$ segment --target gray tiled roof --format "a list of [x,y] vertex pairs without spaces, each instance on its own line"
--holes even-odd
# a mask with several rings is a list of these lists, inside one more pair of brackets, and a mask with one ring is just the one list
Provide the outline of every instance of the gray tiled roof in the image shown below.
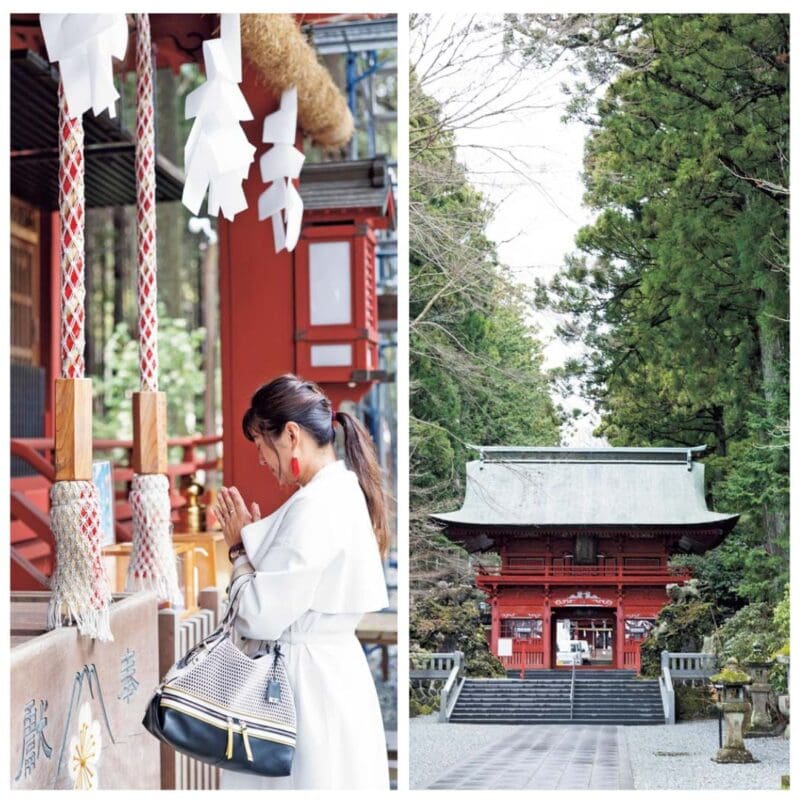
[[739,516],[710,511],[706,504],[704,490],[704,465],[694,460],[704,448],[608,448],[586,449],[560,448],[488,448],[480,448],[481,459],[467,463],[466,495],[461,510],[432,515],[433,519],[453,525],[480,526],[695,526],[710,525],[731,528]]
[[301,173],[299,193],[307,210],[365,208],[374,208],[381,213],[385,211],[391,191],[388,163],[385,156],[378,156],[372,159],[355,161],[313,163],[305,166]]

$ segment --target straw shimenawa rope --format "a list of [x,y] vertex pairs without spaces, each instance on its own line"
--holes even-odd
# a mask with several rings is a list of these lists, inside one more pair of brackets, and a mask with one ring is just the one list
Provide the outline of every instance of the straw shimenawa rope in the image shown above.
[[242,14],[241,19],[241,39],[243,55],[257,70],[264,84],[277,95],[296,85],[298,94],[298,121],[301,128],[317,145],[330,150],[341,148],[352,138],[354,131],[353,119],[344,97],[323,65],[318,61],[317,54],[303,36],[293,17],[288,14]]

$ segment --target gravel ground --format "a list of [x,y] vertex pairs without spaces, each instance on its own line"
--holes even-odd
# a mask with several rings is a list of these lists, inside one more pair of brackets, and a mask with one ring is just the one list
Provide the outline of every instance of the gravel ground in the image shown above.
[[437,714],[415,717],[410,720],[409,729],[410,748],[409,755],[409,789],[425,789],[445,772],[448,768],[472,755],[476,752],[512,731],[519,726],[505,725],[439,724]]
[[[747,739],[746,746],[761,763],[741,765],[721,765],[710,760],[718,748],[718,724],[716,720],[683,723],[673,726],[631,726],[620,729],[626,742],[636,789],[682,790],[687,789],[780,789],[781,775],[789,774],[789,740],[781,738]],[[425,789],[452,766],[466,759],[519,726],[493,725],[438,724],[437,714],[410,719],[409,785],[411,789]]]
[[781,775],[789,774],[789,740],[781,738],[745,739],[746,746],[761,763],[738,765],[714,763],[711,759],[718,749],[718,721],[711,720],[681,723],[673,726],[631,726],[624,729],[632,768],[635,788],[672,790],[693,789],[780,789]]

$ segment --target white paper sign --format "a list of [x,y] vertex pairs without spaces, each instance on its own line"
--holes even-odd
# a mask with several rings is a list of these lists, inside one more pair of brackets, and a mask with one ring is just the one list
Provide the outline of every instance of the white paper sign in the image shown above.
[[497,652],[498,657],[508,657],[512,656],[513,650],[513,638],[499,638]]
[[306,156],[294,146],[297,123],[297,92],[295,87],[282,92],[279,109],[264,118],[262,140],[273,145],[260,159],[260,170],[262,181],[267,184],[272,183],[260,196],[258,214],[260,220],[271,219],[276,253],[285,248],[291,252],[298,242],[302,223],[303,205],[301,196],[291,180],[298,179]]
[[248,206],[242,183],[248,174],[255,152],[240,125],[240,121],[253,119],[253,115],[238,85],[241,80],[241,46],[238,14],[223,14],[221,22],[221,38],[203,42],[203,50],[207,81],[187,96],[185,106],[185,116],[195,120],[185,146],[185,180],[182,201],[194,214],[198,213],[204,197],[208,191],[208,214],[213,217],[221,211],[228,221]]
[[124,58],[127,47],[128,35],[127,17],[124,13],[111,14],[40,14],[40,22],[49,60],[58,63],[69,112],[74,117],[79,117],[91,107],[96,116],[106,109],[112,118],[116,116],[115,105],[119,95],[114,86],[112,57],[120,60]]

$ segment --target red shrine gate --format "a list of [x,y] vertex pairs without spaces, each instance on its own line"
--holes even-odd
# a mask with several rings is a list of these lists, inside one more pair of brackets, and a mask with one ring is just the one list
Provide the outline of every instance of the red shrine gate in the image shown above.
[[680,552],[702,553],[721,542],[739,517],[708,511],[704,497],[703,465],[695,461],[702,448],[608,448],[583,450],[563,448],[480,448],[481,460],[468,463],[465,502],[459,511],[434,515],[434,519],[444,523],[447,536],[474,552],[497,552],[500,563],[493,567],[479,566],[475,582],[487,595],[491,610],[490,648],[509,670],[554,669],[569,651],[581,652],[582,667],[640,669],[639,647],[668,599],[666,585],[687,580],[689,572],[669,567],[670,555]]

